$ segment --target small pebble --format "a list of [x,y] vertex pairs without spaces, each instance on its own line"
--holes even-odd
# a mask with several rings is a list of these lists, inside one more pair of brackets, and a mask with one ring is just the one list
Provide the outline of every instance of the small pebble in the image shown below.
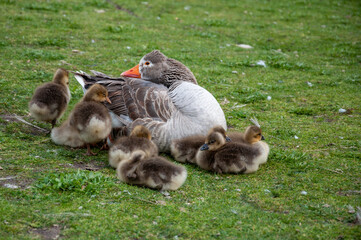
[[355,213],[356,212],[354,208],[350,205],[346,206],[348,207],[348,213]]
[[256,65],[266,67],[266,63],[262,60],[259,60],[256,64]]
[[5,183],[7,184],[4,184],[4,187],[12,189],[15,189],[20,188],[16,185],[10,184]]
[[237,74],[239,72],[235,71],[232,71],[233,74]]
[[312,87],[314,85],[310,82],[307,82],[308,86]]
[[347,110],[342,108],[340,108],[339,111],[339,113],[343,113],[347,112]]
[[271,100],[273,98],[271,96],[267,96],[267,100]]
[[235,46],[245,49],[252,49],[253,47],[249,45],[245,44],[238,44]]
[[295,139],[299,139],[299,137],[295,135],[294,137]]
[[305,191],[301,191],[301,195],[306,195],[309,194]]

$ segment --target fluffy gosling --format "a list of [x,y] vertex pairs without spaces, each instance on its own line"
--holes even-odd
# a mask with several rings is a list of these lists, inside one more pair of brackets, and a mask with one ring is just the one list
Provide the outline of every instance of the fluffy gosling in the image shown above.
[[36,89],[29,104],[29,109],[30,113],[36,120],[41,121],[48,122],[52,124],[52,129],[56,124],[57,120],[62,116],[66,109],[70,100],[71,96],[69,89],[69,74],[67,70],[59,68],[55,73],[52,82],[46,83],[36,88]]
[[109,134],[111,130],[111,119],[108,110],[102,103],[106,101],[110,103],[107,90],[102,86],[98,84],[94,84],[86,93],[83,98],[74,108],[71,113],[69,118],[58,128],[53,128],[51,135],[52,140],[57,144],[66,145],[73,147],[78,147],[84,145],[88,146],[86,155],[97,155],[91,151],[90,144],[93,144],[105,139]]
[[117,168],[120,161],[130,158],[133,152],[137,150],[142,150],[146,155],[146,157],[152,157],[158,155],[158,148],[156,144],[151,141],[151,134],[149,130],[145,127],[141,125],[138,125],[132,130],[130,135],[121,137],[115,140],[115,142],[109,151],[109,163],[113,168]]
[[198,166],[206,170],[213,171],[219,173],[252,173],[258,170],[260,164],[264,164],[267,160],[269,152],[269,148],[267,144],[261,140],[262,136],[260,127],[256,126],[245,135],[246,139],[250,139],[250,143],[232,142],[226,143],[226,138],[220,133],[212,131],[208,134],[204,145],[198,150],[196,157],[196,162]]
[[187,177],[187,173],[186,169],[182,166],[177,165],[171,162],[164,158],[159,156],[147,158],[145,151],[137,150],[133,152],[130,159],[121,160],[118,165],[117,170],[117,177],[122,181],[127,183],[132,184],[148,187],[153,189],[162,190],[176,190],[182,186],[185,181]]

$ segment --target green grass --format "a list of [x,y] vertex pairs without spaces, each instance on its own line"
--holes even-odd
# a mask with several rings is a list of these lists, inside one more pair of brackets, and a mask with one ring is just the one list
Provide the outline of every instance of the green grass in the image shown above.
[[[361,5],[359,1],[317,1],[313,0],[281,1],[205,1],[140,1],[100,0],[28,1],[0,0],[0,167],[0,178],[9,178],[0,182],[0,235],[2,239],[28,239],[59,236],[66,239],[361,239],[361,227],[355,224],[357,207],[361,207],[361,142],[360,138],[361,62]],[[49,137],[24,124],[6,116],[15,114],[40,127],[49,128],[47,124],[37,122],[30,118],[27,105],[36,86],[50,80],[56,69],[62,67],[71,70],[97,70],[115,76],[137,64],[141,57],[154,49],[159,49],[168,56],[180,60],[192,70],[200,85],[206,88],[221,102],[226,98],[229,102],[223,105],[228,124],[235,130],[242,131],[251,123],[247,120],[253,116],[258,118],[271,149],[268,163],[252,175],[217,175],[203,171],[191,165],[185,165],[188,171],[188,179],[183,187],[167,196],[152,190],[124,184],[118,181],[114,170],[108,166],[106,151],[101,152],[95,157],[83,157],[84,149],[73,149],[53,144]],[[71,75],[72,100],[65,116],[82,96],[81,88]],[[254,49],[241,49],[235,44],[250,44]],[[17,189],[5,188],[4,184],[18,185]],[[267,68],[255,64],[260,60],[265,61]],[[340,107],[349,111],[343,114],[338,113]]]

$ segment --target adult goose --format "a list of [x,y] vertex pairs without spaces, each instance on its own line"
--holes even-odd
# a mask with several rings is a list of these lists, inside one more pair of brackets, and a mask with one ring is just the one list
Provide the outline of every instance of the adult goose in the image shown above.
[[214,126],[219,125],[226,129],[226,122],[224,114],[219,104],[212,94],[205,89],[199,86],[193,74],[188,68],[178,61],[167,57],[158,50],[154,50],[143,57],[140,61],[138,65],[129,70],[122,73],[120,78],[114,78],[99,72],[91,71],[95,75],[91,76],[83,72],[75,72],[75,77],[85,90],[95,83],[103,85],[108,91],[111,104],[106,104],[107,108],[111,111],[113,128],[125,126],[129,133],[136,125],[142,125],[146,127],[150,130],[153,140],[157,145],[160,152],[169,152],[172,140],[182,138],[193,135],[207,135],[208,130]]

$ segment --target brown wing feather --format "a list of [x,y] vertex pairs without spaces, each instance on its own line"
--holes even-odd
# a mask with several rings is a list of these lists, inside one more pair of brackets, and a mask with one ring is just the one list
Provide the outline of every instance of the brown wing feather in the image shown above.
[[133,120],[140,118],[147,118],[156,119],[164,121],[167,121],[175,110],[175,107],[168,94],[168,89],[163,85],[157,84],[139,79],[121,77],[117,78],[111,77],[99,72],[93,71],[94,76],[83,73],[73,73],[84,78],[85,88],[87,89],[92,85],[96,83],[103,85],[108,91],[110,100],[111,100],[112,104],[106,104],[106,107],[117,115],[124,115],[128,116]]

